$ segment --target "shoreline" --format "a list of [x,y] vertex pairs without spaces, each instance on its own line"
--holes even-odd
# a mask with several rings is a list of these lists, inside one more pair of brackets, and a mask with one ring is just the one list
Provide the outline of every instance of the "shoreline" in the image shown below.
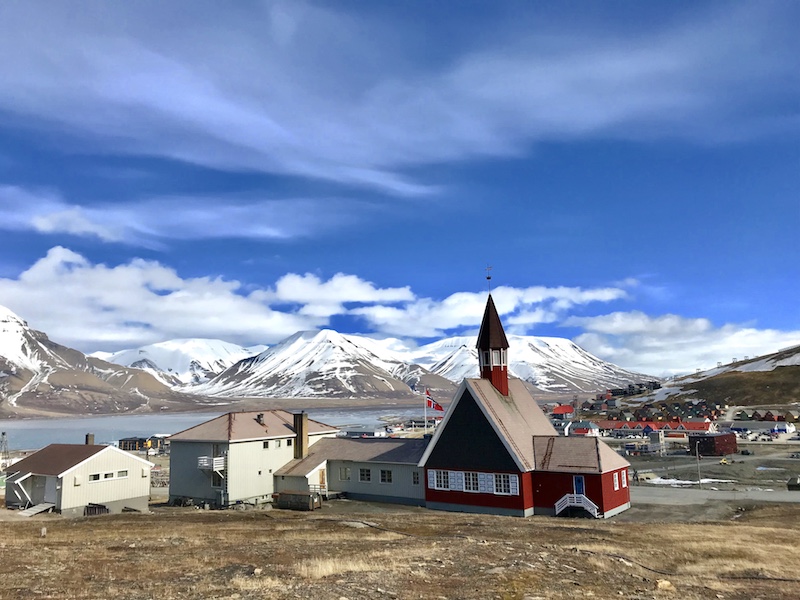
[[75,412],[51,411],[15,406],[17,410],[11,411],[6,406],[0,407],[0,420],[17,421],[50,420],[62,418],[92,418],[122,416],[145,416],[239,412],[259,410],[302,410],[306,411],[318,409],[361,410],[393,407],[406,410],[417,405],[423,410],[423,399],[384,399],[374,398],[368,399],[346,398],[235,398],[228,401],[211,404],[193,404],[159,409],[87,413]]

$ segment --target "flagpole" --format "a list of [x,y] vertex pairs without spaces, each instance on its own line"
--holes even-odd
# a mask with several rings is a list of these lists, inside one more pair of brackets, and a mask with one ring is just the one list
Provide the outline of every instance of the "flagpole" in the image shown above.
[[424,424],[423,434],[424,436],[427,432],[427,415],[428,395],[428,391],[426,387],[425,389],[424,400]]

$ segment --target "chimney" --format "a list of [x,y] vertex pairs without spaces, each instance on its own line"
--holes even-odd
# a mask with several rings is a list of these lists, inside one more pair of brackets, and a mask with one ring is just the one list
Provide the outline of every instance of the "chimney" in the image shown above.
[[264,423],[264,413],[258,413],[256,416],[256,422],[259,424],[263,425]]
[[94,445],[95,443],[95,437],[93,433],[87,433],[85,436],[85,445]]
[[294,458],[299,459],[307,457],[309,444],[308,431],[308,415],[304,412],[294,414],[294,429],[296,434],[296,438],[294,454]]

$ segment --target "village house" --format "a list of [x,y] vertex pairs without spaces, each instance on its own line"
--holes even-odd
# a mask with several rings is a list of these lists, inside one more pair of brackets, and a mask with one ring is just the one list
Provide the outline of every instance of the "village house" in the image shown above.
[[600,435],[600,429],[596,422],[589,421],[570,421],[564,429],[564,436],[592,436],[596,437]]
[[275,490],[273,473],[295,458],[304,456],[310,447],[323,438],[335,436],[338,429],[309,419],[306,413],[293,414],[283,410],[231,412],[169,437],[171,470],[169,496],[172,503],[208,504],[217,507],[228,507],[238,503],[259,504],[271,502]]
[[150,453],[159,453],[164,451],[166,447],[166,435],[155,435],[148,437],[132,437],[122,438],[117,442],[117,447],[122,450],[132,452],[144,451]]
[[[127,510],[147,512],[150,490],[150,473],[153,463],[114,447],[88,443],[83,445],[77,444],[52,444],[13,464],[9,469],[6,481],[6,507],[26,510],[28,514],[52,510],[71,517],[103,513],[117,513]],[[87,441],[92,442],[91,438],[87,435]]]
[[560,437],[521,380],[508,378],[508,342],[490,294],[480,330],[477,345],[481,378],[463,380],[442,422],[425,451],[419,465],[425,469],[426,507],[443,510],[522,516],[537,514],[556,515],[573,511],[583,512],[595,517],[609,517],[629,508],[628,462],[596,437]]
[[332,438],[322,440],[310,447],[307,456],[293,460],[275,472],[275,487],[277,492],[320,492],[323,496],[343,494],[352,499],[422,506],[426,503],[422,478],[425,472],[417,465],[428,443],[427,439],[384,438],[380,439]]
[[564,420],[569,420],[573,418],[575,414],[575,410],[573,406],[568,404],[563,404],[557,406],[553,408],[552,413],[553,418]]
[[645,436],[652,432],[659,431],[664,431],[668,437],[686,437],[689,432],[716,433],[718,429],[717,423],[702,419],[694,421],[683,421],[679,420],[666,422],[652,421],[633,421],[629,422],[623,421],[603,420],[596,422],[602,434],[618,437],[625,437],[629,435]]

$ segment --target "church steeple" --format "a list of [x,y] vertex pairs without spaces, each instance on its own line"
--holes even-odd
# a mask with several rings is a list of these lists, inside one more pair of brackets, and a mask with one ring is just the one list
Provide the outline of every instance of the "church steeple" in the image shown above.
[[502,395],[507,396],[508,392],[507,350],[509,345],[493,300],[490,293],[487,303],[477,342],[481,378],[489,380],[492,384]]

